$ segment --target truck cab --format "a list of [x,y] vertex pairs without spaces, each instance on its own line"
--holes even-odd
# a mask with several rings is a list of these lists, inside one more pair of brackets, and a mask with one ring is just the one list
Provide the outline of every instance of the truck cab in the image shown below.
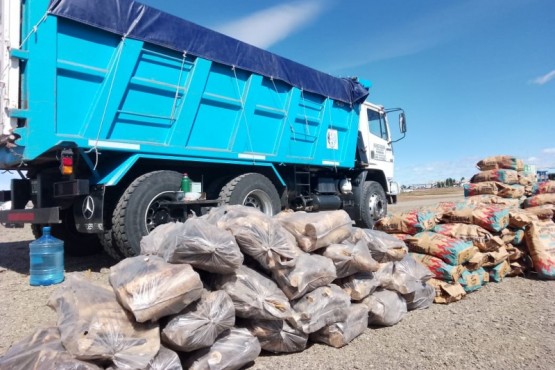
[[399,130],[404,135],[406,131],[405,117],[403,111],[399,109],[392,109],[387,111],[383,106],[368,102],[364,102],[361,106],[359,125],[358,153],[361,166],[369,171],[382,172],[385,177],[386,191],[389,203],[395,203],[397,195],[399,194],[399,187],[398,183],[394,181],[394,156],[391,132],[388,120],[388,113],[399,110],[401,111],[399,118]]

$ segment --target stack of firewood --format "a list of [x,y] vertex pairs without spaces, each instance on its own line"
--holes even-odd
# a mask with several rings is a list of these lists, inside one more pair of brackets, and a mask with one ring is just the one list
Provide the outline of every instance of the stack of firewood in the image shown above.
[[52,295],[49,304],[58,313],[58,325],[38,332],[10,349],[0,363],[14,369],[21,364],[28,368],[44,360],[88,368],[112,366],[120,369],[162,368],[222,369],[239,368],[253,361],[262,350],[275,353],[299,352],[305,349],[309,340],[341,348],[359,335],[369,326],[395,325],[410,310],[430,307],[436,292],[427,282],[433,275],[409,256],[405,243],[381,231],[355,228],[346,211],[333,211],[316,213],[286,212],[270,217],[255,209],[241,206],[224,206],[212,210],[209,214],[180,223],[163,224],[141,240],[142,255],[124,260],[110,268],[109,285],[93,283],[80,274],[69,274],[62,287]]

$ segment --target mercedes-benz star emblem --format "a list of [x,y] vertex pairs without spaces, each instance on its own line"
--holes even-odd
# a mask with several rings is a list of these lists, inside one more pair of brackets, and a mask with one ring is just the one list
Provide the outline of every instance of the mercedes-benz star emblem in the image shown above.
[[93,216],[95,207],[93,198],[91,196],[87,196],[84,200],[83,202],[82,209],[82,213],[86,220],[87,219],[91,219]]

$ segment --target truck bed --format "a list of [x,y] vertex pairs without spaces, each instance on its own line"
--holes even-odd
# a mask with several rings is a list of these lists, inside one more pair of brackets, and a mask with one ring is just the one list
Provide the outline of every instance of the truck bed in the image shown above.
[[22,35],[30,35],[37,24],[36,31],[20,49],[11,53],[23,61],[20,108],[10,110],[10,117],[19,119],[20,126],[13,131],[18,137],[14,147],[1,146],[0,151],[0,169],[10,169],[36,160],[46,153],[67,146],[102,152],[208,162],[259,162],[352,167],[356,150],[359,103],[367,96],[367,90],[352,80],[335,78],[130,0],[63,0],[50,3],[46,0],[27,0],[23,9]]

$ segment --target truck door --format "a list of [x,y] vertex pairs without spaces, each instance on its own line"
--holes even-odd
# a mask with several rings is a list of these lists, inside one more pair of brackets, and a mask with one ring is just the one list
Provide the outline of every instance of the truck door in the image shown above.
[[367,103],[362,105],[359,129],[367,160],[368,168],[378,169],[384,172],[386,178],[389,179],[393,178],[394,158],[392,147],[390,140],[390,132],[385,112],[382,107]]

